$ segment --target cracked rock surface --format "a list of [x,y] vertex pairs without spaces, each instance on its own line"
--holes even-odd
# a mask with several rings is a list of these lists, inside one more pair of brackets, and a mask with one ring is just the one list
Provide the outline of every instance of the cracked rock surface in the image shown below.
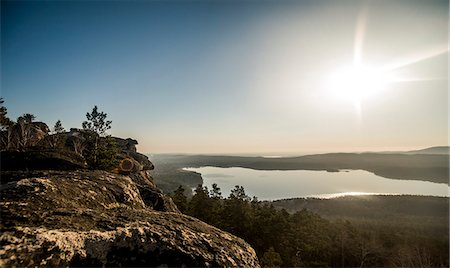
[[171,200],[158,190],[147,172],[127,175],[114,174],[102,171],[32,171],[2,173],[9,178],[1,187],[1,203],[0,267],[61,266],[176,266],[215,267],[219,266],[260,267],[254,250],[242,239],[220,230],[192,217],[181,214]]

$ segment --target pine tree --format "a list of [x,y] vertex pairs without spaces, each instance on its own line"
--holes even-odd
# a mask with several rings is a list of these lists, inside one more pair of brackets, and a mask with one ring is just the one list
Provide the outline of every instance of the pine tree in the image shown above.
[[96,133],[101,136],[105,136],[107,130],[111,129],[111,125],[112,121],[110,121],[106,120],[107,114],[103,112],[98,112],[98,107],[96,106],[95,105],[91,113],[86,113],[87,122],[85,120],[82,124],[83,129],[92,131]]
[[27,113],[23,115],[22,114],[22,118],[26,121],[25,122],[29,124],[33,122],[35,120],[36,116],[32,114],[28,113]]
[[65,130],[62,125],[61,121],[59,119],[55,124],[53,129],[54,133],[63,133]]
[[3,105],[4,101],[3,98],[0,98],[0,130],[5,130],[7,129],[15,123],[11,120],[11,119],[7,117],[7,108]]
[[106,120],[107,114],[103,112],[98,112],[97,106],[94,107],[91,113],[86,113],[87,121],[82,122],[82,126],[85,131],[83,137],[86,143],[86,149],[83,150],[83,154],[90,168],[95,169],[110,170],[118,165],[117,152],[117,147],[114,139],[110,136],[106,135],[106,131],[111,128],[112,121]]
[[65,130],[62,125],[61,121],[59,119],[55,124],[53,128],[52,135],[50,135],[48,139],[48,143],[51,148],[63,148],[66,142],[66,135],[64,134]]
[[268,251],[266,251],[261,259],[261,262],[263,267],[280,267],[282,261],[279,253],[276,252],[273,247],[270,247]]
[[185,191],[185,189],[180,185],[174,192],[173,196],[172,194],[172,199],[177,206],[179,210],[183,213],[186,211],[188,203],[187,202],[187,198],[184,193]]
[[0,149],[3,150],[7,149],[9,147],[11,135],[8,130],[14,125],[14,123],[7,115],[7,108],[3,105],[4,101],[3,98],[0,98]]
[[189,209],[188,207],[189,214],[202,220],[206,222],[210,222],[211,208],[211,204],[209,196],[208,188],[205,186],[204,188],[200,183],[194,191],[195,193],[194,195],[191,199],[189,203]]
[[221,191],[220,187],[218,187],[217,183],[213,183],[212,186],[212,191],[211,189],[210,194],[211,198],[216,199],[221,199],[222,197]]

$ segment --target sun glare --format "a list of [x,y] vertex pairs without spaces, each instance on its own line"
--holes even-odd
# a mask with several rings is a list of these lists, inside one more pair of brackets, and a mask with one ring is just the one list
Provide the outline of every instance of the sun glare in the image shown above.
[[390,80],[389,76],[382,72],[378,71],[375,69],[363,66],[352,66],[339,69],[333,74],[331,76],[329,80],[329,86],[332,94],[338,98],[355,102],[359,102],[364,99],[380,92],[385,89]]

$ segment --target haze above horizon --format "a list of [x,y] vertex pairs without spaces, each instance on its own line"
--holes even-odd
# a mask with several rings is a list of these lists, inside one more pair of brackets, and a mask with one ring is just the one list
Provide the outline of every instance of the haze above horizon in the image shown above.
[[449,144],[448,99],[448,1],[387,0],[383,1],[334,1],[298,1],[72,1],[1,1],[1,93],[10,117],[14,119],[24,113],[30,113],[52,126],[59,118],[66,129],[80,126],[95,104],[113,120],[111,135],[138,139],[140,151],[152,153],[231,154],[282,152],[286,154],[331,152],[391,151],[414,150]]

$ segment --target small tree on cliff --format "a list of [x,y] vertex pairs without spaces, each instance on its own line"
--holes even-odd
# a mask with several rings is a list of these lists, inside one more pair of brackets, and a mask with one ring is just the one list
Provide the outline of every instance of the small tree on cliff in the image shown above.
[[62,125],[61,120],[58,120],[55,124],[53,130],[54,133],[63,133],[65,130],[63,126]]
[[64,135],[65,130],[63,126],[62,125],[61,120],[58,120],[55,124],[54,126],[51,134],[53,134],[48,138],[49,146],[52,148],[63,148],[66,142],[66,135]]
[[0,130],[6,130],[11,126],[15,123],[7,116],[7,108],[3,105],[4,101],[3,98],[0,98]]
[[180,185],[174,192],[172,195],[172,199],[177,206],[179,210],[183,213],[186,211],[188,203],[187,200],[187,198],[184,193],[185,191],[185,189]]
[[94,131],[96,133],[101,136],[105,136],[107,130],[111,129],[111,125],[112,121],[110,121],[106,120],[107,114],[103,112],[98,112],[98,109],[95,105],[91,113],[86,113],[87,122],[85,120],[82,124],[83,129],[88,130]]
[[114,139],[110,136],[106,135],[106,131],[111,128],[112,121],[106,120],[107,114],[103,112],[98,112],[97,106],[94,106],[92,112],[86,114],[87,121],[82,122],[82,126],[85,131],[84,138],[88,147],[82,153],[91,169],[111,170],[118,165],[118,161],[116,157],[117,149]]
[[4,105],[4,99],[0,97],[0,150],[4,150],[8,147],[9,143],[10,136],[8,131],[10,127],[14,125],[14,123],[7,115],[7,109]]
[[32,114],[28,113],[25,113],[27,114],[22,115],[23,120],[25,120],[25,122],[29,124],[33,122],[36,118],[36,116]]

